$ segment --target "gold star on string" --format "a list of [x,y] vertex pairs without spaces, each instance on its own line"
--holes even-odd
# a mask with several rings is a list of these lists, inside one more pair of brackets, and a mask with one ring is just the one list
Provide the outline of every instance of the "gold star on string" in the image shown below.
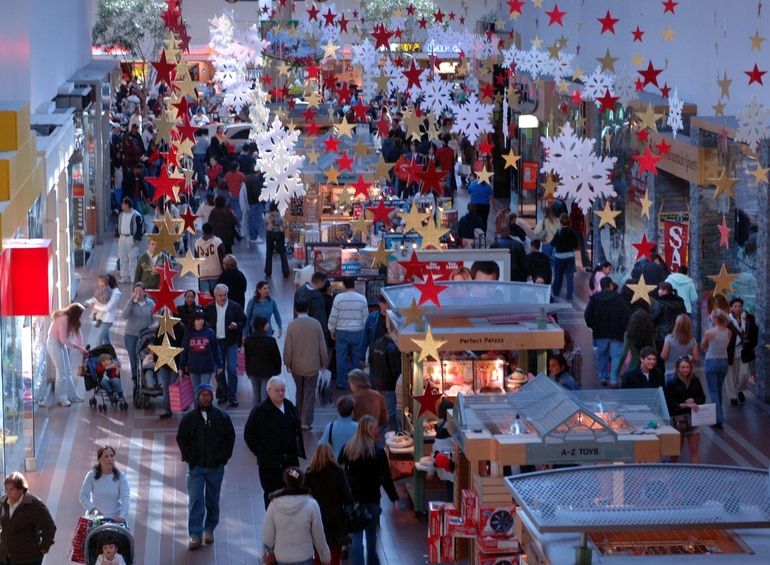
[[416,114],[410,109],[405,111],[403,115],[403,121],[407,128],[408,135],[410,135],[415,132],[420,133],[420,127],[422,123],[422,119],[416,116]]
[[675,31],[670,27],[672,26],[668,26],[667,28],[661,31],[661,35],[664,42],[673,42],[675,37]]
[[559,186],[559,182],[557,182],[552,174],[548,174],[545,181],[540,184],[545,189],[544,197],[546,198],[554,195],[555,191]]
[[632,62],[635,67],[641,67],[644,63],[644,58],[642,54],[637,53],[632,56]]
[[277,66],[276,70],[280,76],[287,76],[289,71],[289,67],[290,66],[286,65],[285,61],[281,61],[281,63]]
[[338,178],[340,173],[333,167],[335,166],[330,166],[325,172],[327,178],[327,182],[331,184],[332,183],[338,183]]
[[536,49],[540,49],[542,45],[542,40],[538,37],[540,36],[535,36],[535,37],[531,42],[532,46],[536,48]]
[[615,69],[614,65],[618,58],[612,56],[608,47],[604,56],[595,59],[600,63],[602,71],[608,71],[614,73]]
[[378,92],[387,92],[390,78],[386,75],[381,73],[380,75],[374,78],[375,84],[376,82]]
[[182,320],[171,316],[169,312],[169,308],[165,307],[164,306],[162,315],[155,315],[154,318],[159,322],[159,326],[157,334],[159,337],[163,335],[170,335],[171,339],[175,339],[175,335],[174,326]]
[[584,73],[584,72],[580,67],[576,67],[574,71],[573,70],[572,80],[574,81],[578,80],[582,80]]
[[286,127],[288,132],[292,132],[297,129],[298,129],[298,124],[294,122],[296,121],[292,118],[285,124],[285,128]]
[[389,177],[389,173],[391,169],[395,166],[395,163],[388,163],[384,161],[384,160],[381,154],[378,162],[371,166],[375,173],[375,178],[382,180],[387,180]]
[[438,340],[433,336],[431,327],[428,327],[424,337],[420,338],[414,337],[410,339],[421,349],[418,354],[417,363],[430,357],[437,361],[440,361],[439,352],[440,348],[446,344],[448,340]]
[[636,284],[627,284],[628,288],[634,292],[630,303],[632,304],[639,300],[643,300],[650,304],[651,304],[650,292],[652,292],[656,287],[656,285],[650,285],[646,283],[644,275],[640,275],[639,282]]
[[177,39],[172,32],[169,32],[166,37],[164,41],[167,60],[174,61],[179,61],[181,54],[179,50],[179,44]]
[[285,109],[281,108],[274,111],[274,115],[280,119],[283,125],[288,119],[288,113]]
[[193,157],[192,152],[192,148],[194,144],[190,139],[186,138],[182,140],[175,141],[171,144],[176,148],[178,157],[186,156],[192,159]]
[[426,249],[431,246],[439,250],[441,249],[441,245],[440,238],[448,232],[448,230],[444,228],[439,228],[436,224],[435,220],[429,219],[427,226],[423,226],[421,230],[417,230],[422,237],[420,248],[422,250]]
[[198,278],[199,274],[199,267],[206,259],[193,257],[192,249],[188,249],[187,255],[183,257],[178,257],[175,259],[181,268],[179,275],[181,278],[187,274],[191,274]]
[[352,197],[353,193],[351,191],[348,187],[344,187],[343,189],[339,191],[338,196],[338,202],[343,208],[347,208],[351,206],[352,202]]
[[304,136],[303,147],[303,149],[307,149],[309,147],[314,148],[315,146],[315,142],[316,138],[315,136],[311,136],[307,135],[309,136]]
[[559,93],[567,93],[569,89],[570,83],[563,79],[559,81],[557,85]]
[[162,139],[169,143],[172,141],[171,130],[173,128],[176,126],[176,122],[169,119],[167,115],[163,114],[159,119],[155,121],[155,125],[158,139]]
[[357,219],[353,221],[353,234],[361,234],[362,241],[364,241],[368,238],[371,221],[365,219],[365,213],[363,212]]
[[322,46],[323,52],[322,60],[329,59],[336,59],[336,53],[339,48],[340,47],[336,45],[329,39],[326,45]]
[[731,197],[735,198],[734,185],[740,180],[736,178],[729,178],[727,174],[727,170],[726,168],[722,170],[721,175],[717,178],[708,178],[707,181],[712,185],[716,187],[716,190],[714,195],[714,199],[718,198],[721,194],[726,194]]
[[491,184],[491,180],[493,175],[493,173],[487,170],[486,166],[480,171],[476,172],[476,176],[478,177],[479,181],[484,183]]
[[419,232],[423,229],[423,224],[427,218],[431,218],[429,213],[420,212],[417,206],[413,203],[410,208],[408,213],[399,215],[405,220],[404,234],[412,230]]
[[753,52],[753,50],[762,51],[762,44],[765,40],[765,38],[759,35],[757,30],[754,35],[749,37],[751,44],[751,48]]
[[171,346],[168,335],[164,335],[162,345],[156,345],[153,344],[149,345],[150,350],[157,356],[156,369],[166,365],[169,366],[174,373],[178,371],[175,359],[176,355],[182,352],[184,348]]
[[726,68],[723,73],[723,78],[720,80],[716,80],[720,88],[720,99],[723,97],[729,99],[730,95],[730,87],[732,80],[727,77]]
[[608,224],[612,227],[616,227],[616,218],[621,214],[621,210],[611,210],[609,201],[605,201],[605,204],[603,210],[595,212],[595,213],[600,219],[599,229],[603,227],[603,226]]
[[637,112],[636,115],[640,122],[639,126],[643,129],[649,129],[657,133],[657,122],[664,114],[658,114],[654,112],[652,105],[648,103],[647,107],[644,112]]
[[176,251],[173,245],[181,238],[181,234],[173,233],[165,222],[162,222],[157,233],[147,234],[148,239],[156,241],[158,251],[166,252],[170,255],[175,255]]
[[370,146],[363,138],[359,137],[356,141],[352,148],[354,153],[356,157],[365,159],[369,156],[370,152]]
[[532,0],[534,6],[541,9],[543,0]]
[[751,173],[755,180],[757,184],[763,183],[768,184],[768,172],[770,172],[770,168],[765,168],[761,167],[758,163],[756,167]]
[[379,245],[373,256],[373,259],[371,265],[372,268],[387,267],[389,258],[389,251],[385,247],[384,240],[380,240]]
[[322,99],[320,95],[317,90],[314,90],[306,99],[307,104],[309,108],[314,108],[318,109]]
[[319,154],[314,148],[304,154],[307,159],[307,164],[318,164],[318,162]]
[[515,153],[513,149],[510,149],[508,153],[502,155],[505,162],[504,169],[511,168],[518,170],[517,164],[521,157]]
[[717,116],[724,116],[724,112],[725,104],[721,103],[719,100],[716,104],[711,106],[714,111],[716,117]]
[[183,63],[181,73],[177,66],[176,79],[173,84],[178,90],[177,96],[181,99],[183,96],[187,96],[191,98],[196,98],[195,87],[195,83],[193,82],[187,65]]
[[413,324],[422,325],[423,316],[425,312],[425,308],[418,306],[416,299],[412,298],[411,305],[407,308],[398,311],[399,313],[404,316],[404,327]]
[[553,44],[547,48],[547,50],[549,54],[549,58],[553,59],[557,59],[559,54],[560,48],[559,43],[555,43]]
[[338,124],[334,124],[337,134],[339,138],[346,137],[350,138],[352,141],[353,134],[356,124],[351,124],[347,121],[347,117],[343,117],[342,121]]
[[[152,220],[155,226],[159,228],[164,225],[168,231],[175,234],[179,233],[181,227],[182,227],[185,221],[180,218],[176,218],[172,216],[167,209],[160,218]],[[179,187],[174,187],[175,197]],[[176,178],[175,175],[171,175],[172,178]]]
[[729,274],[725,265],[722,264],[719,275],[711,275],[707,276],[716,284],[713,294],[716,295],[721,293],[725,295],[733,293],[733,282],[740,275],[736,274]]
[[641,216],[649,219],[650,209],[652,202],[648,195],[648,191],[645,191],[644,196],[640,199],[640,203],[642,208],[641,212]]

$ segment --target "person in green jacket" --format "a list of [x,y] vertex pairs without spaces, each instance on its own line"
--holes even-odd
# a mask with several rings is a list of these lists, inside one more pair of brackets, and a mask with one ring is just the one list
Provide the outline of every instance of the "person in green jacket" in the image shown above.
[[159,251],[155,239],[149,239],[146,252],[140,256],[138,260],[134,278],[134,283],[141,282],[145,285],[146,289],[158,289],[160,284],[160,274],[154,270],[163,266],[168,254]]

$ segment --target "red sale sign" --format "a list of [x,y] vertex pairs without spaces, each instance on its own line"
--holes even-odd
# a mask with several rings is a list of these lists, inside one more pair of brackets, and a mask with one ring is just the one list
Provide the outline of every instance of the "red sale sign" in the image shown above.
[[664,222],[665,261],[667,265],[672,272],[677,272],[681,266],[687,265],[688,235],[688,225],[671,222]]

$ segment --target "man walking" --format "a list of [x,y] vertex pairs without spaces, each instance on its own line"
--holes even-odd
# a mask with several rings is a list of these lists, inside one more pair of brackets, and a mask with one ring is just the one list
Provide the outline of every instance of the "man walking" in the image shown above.
[[308,312],[310,317],[315,319],[320,323],[325,334],[327,333],[327,314],[324,296],[320,291],[325,285],[327,279],[326,275],[320,272],[316,272],[312,275],[311,282],[299,287],[295,293],[294,298],[294,308],[296,313],[299,302],[305,302],[308,306]]
[[347,386],[347,376],[351,369],[360,369],[361,365],[358,356],[358,349],[364,334],[364,327],[369,313],[367,298],[354,290],[355,282],[352,277],[345,277],[343,281],[344,291],[335,296],[329,318],[328,325],[331,337],[335,340],[337,388],[344,390]]
[[224,361],[226,378],[218,379],[216,394],[218,403],[222,404],[229,401],[229,406],[234,408],[239,405],[237,397],[237,353],[241,344],[242,336],[247,320],[244,312],[238,303],[228,299],[228,287],[223,284],[217,284],[214,289],[214,302],[206,306],[204,310],[204,315],[206,322],[215,332]]
[[207,222],[202,225],[203,236],[195,242],[194,249],[195,256],[204,260],[199,267],[199,291],[206,292],[212,293],[217,281],[223,270],[223,261],[225,256],[223,243],[221,239],[213,234],[213,225]]
[[600,380],[600,385],[604,387],[611,386],[617,389],[618,383],[618,373],[621,365],[625,331],[629,320],[629,311],[625,300],[613,290],[613,283],[611,277],[605,277],[600,280],[600,291],[591,297],[585,311],[584,316],[587,326],[592,329]]
[[328,355],[324,333],[318,321],[308,316],[308,304],[300,301],[296,306],[297,317],[287,327],[283,356],[285,365],[291,373],[296,385],[296,395],[297,409],[300,414],[302,429],[307,431],[311,428],[314,416],[315,396],[318,374],[321,368],[327,367]]
[[529,275],[527,268],[527,258],[523,243],[519,240],[511,235],[511,230],[509,225],[502,225],[500,228],[500,237],[489,247],[495,249],[508,249],[510,254],[510,280],[516,282],[526,282]]
[[136,270],[138,255],[138,244],[141,240],[144,232],[144,221],[141,215],[133,207],[132,199],[127,197],[122,200],[121,211],[118,217],[115,233],[115,237],[118,238],[118,256],[120,264],[120,283],[129,283]]
[[386,330],[385,334],[373,344],[372,349],[370,372],[373,377],[375,386],[385,399],[387,408],[389,428],[393,431],[401,431],[402,425],[402,418],[397,412],[397,400],[396,385],[402,371],[401,354],[391,335],[390,331]]
[[270,493],[283,487],[282,474],[285,469],[298,466],[300,457],[305,458],[304,446],[297,409],[289,400],[285,399],[286,384],[283,378],[275,376],[268,380],[266,387],[268,398],[252,409],[244,430],[244,439],[249,449],[257,458],[260,482],[263,489],[265,509],[268,505]]
[[658,362],[658,358],[654,348],[645,345],[640,352],[640,365],[626,372],[622,377],[622,388],[626,389],[631,388],[656,388],[665,386],[665,382],[664,375],[657,366]]
[[235,432],[229,415],[213,406],[213,388],[208,384],[200,384],[196,389],[197,405],[183,416],[177,432],[177,441],[183,461],[188,464],[187,479],[188,503],[188,549],[193,550],[197,549],[203,544],[212,544],[214,540],[214,532],[219,520],[219,500],[225,465],[232,456],[235,438]]
[[263,226],[263,218],[264,212],[263,203],[258,199],[264,186],[264,177],[261,171],[253,172],[246,176],[245,181],[247,201],[249,208],[248,221],[249,235],[249,243],[255,245],[262,242],[262,238],[261,234]]
[[728,376],[726,380],[725,391],[732,405],[743,404],[745,400],[744,392],[752,369],[751,364],[756,358],[755,348],[758,342],[758,327],[753,316],[744,310],[744,301],[739,297],[734,297],[730,303],[729,323],[732,334],[731,340],[728,346]]

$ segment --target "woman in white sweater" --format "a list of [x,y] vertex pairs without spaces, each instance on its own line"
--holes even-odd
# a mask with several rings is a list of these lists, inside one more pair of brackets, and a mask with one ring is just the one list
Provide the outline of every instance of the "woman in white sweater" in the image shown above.
[[114,465],[115,451],[111,446],[103,446],[98,449],[97,454],[98,463],[87,473],[81,489],[80,502],[87,513],[95,512],[109,519],[122,523],[126,522],[129,510],[130,494],[130,489],[126,473],[121,471]]
[[320,510],[317,502],[304,487],[304,474],[297,467],[291,467],[284,471],[283,478],[285,488],[277,491],[270,495],[270,502],[264,519],[262,532],[266,553],[272,557],[277,565],[313,565],[314,547],[323,565],[329,565],[331,558],[330,550],[326,541]]

